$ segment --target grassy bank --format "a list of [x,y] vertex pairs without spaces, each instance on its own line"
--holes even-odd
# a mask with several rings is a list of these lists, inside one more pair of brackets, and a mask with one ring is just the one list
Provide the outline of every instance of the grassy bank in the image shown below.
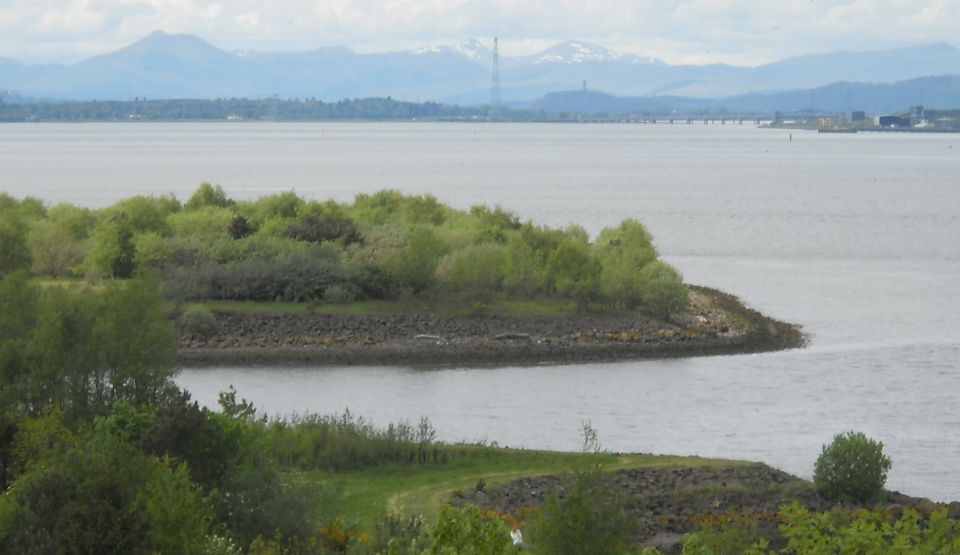
[[428,522],[434,522],[439,506],[450,501],[454,492],[474,492],[479,484],[491,489],[521,478],[541,476],[569,474],[575,467],[601,463],[606,471],[642,468],[715,468],[752,463],[694,457],[665,456],[641,454],[610,454],[592,455],[573,453],[466,446],[472,455],[453,463],[438,465],[380,467],[344,473],[315,472],[305,473],[304,478],[340,484],[345,490],[345,502],[341,507],[343,516],[358,523],[364,528],[372,526],[386,512],[408,515],[423,515]]

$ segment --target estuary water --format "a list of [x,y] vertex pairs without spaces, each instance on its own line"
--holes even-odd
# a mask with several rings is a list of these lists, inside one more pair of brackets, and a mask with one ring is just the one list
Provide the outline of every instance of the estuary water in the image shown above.
[[663,257],[681,270],[687,281],[729,291],[768,315],[802,325],[811,338],[806,349],[769,354],[525,368],[256,368],[184,369],[177,380],[204,404],[215,405],[217,393],[231,384],[269,414],[350,411],[381,424],[429,416],[443,440],[486,440],[517,447],[577,450],[582,420],[590,420],[605,448],[616,451],[684,454],[759,460],[808,478],[821,447],[837,432],[857,429],[883,441],[894,463],[888,486],[942,501],[960,499],[960,297],[960,135],[879,134],[827,135],[728,125],[630,125],[353,123],[339,124],[199,123],[193,124],[0,125],[0,189],[16,196],[33,195],[48,201],[103,206],[128,195],[174,193],[183,200],[205,179],[220,184],[234,198],[249,198],[291,189],[306,197],[348,200],[355,194],[385,188],[432,194],[451,205],[499,204],[537,222],[553,225],[579,223],[593,233],[631,216],[650,228]]

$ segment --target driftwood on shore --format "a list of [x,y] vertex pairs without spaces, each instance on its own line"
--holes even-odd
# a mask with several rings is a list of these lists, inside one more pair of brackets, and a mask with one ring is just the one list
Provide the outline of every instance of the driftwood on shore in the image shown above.
[[480,314],[465,316],[418,314],[360,315],[217,313],[217,332],[205,337],[183,336],[178,356],[181,365],[425,365],[450,366],[531,365],[547,363],[569,363],[762,352],[803,346],[804,336],[796,326],[777,321],[745,307],[737,298],[712,289],[693,288],[690,311],[668,322],[646,312],[549,316],[511,316]]

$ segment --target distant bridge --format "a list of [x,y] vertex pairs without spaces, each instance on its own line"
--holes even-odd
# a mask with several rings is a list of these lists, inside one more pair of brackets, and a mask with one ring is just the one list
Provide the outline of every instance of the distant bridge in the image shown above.
[[575,120],[576,123],[609,123],[632,124],[683,124],[690,125],[694,124],[713,125],[743,125],[744,123],[757,125],[773,121],[769,118],[758,118],[754,116],[711,116],[658,118],[654,117],[636,117],[622,116],[620,117],[589,117]]

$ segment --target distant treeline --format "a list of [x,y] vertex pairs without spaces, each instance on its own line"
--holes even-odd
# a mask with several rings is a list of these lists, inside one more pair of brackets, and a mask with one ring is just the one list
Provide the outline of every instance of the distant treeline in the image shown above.
[[[123,121],[239,120],[317,121],[334,120],[486,120],[490,115],[489,107],[466,107],[430,102],[419,103],[402,101],[386,98],[345,99],[334,102],[325,102],[315,99],[186,99],[158,100],[136,99],[132,101],[32,102],[4,103],[0,98],[0,122],[24,122],[33,121],[58,122]],[[516,121],[543,120],[547,115],[536,111],[502,109],[497,112],[497,119]]]

